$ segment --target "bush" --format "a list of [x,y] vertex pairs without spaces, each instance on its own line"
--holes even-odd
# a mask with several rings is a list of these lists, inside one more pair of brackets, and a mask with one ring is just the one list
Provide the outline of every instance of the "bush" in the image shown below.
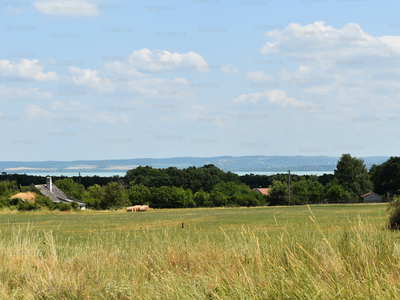
[[76,202],[71,202],[70,204],[73,209],[78,209],[79,208],[79,204]]
[[387,228],[392,230],[396,230],[400,229],[400,202],[396,201],[394,202],[392,202],[388,208],[388,209],[390,212],[389,217],[389,221],[387,225]]
[[20,201],[17,206],[17,209],[20,211],[28,211],[37,210],[41,208],[41,206],[36,203],[32,203],[28,201],[24,202]]
[[61,211],[69,211],[73,208],[72,207],[70,204],[64,203],[60,203],[55,205],[55,209],[59,209]]
[[54,208],[54,205],[50,198],[47,197],[42,195],[36,195],[35,198],[35,203],[39,204],[38,205],[47,207],[51,209]]

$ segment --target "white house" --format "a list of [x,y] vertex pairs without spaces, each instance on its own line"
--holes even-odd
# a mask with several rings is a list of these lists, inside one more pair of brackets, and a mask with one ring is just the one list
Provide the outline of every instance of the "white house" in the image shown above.
[[31,184],[31,185],[40,190],[41,194],[45,196],[49,197],[54,204],[63,203],[71,204],[69,203],[74,202],[78,203],[80,209],[83,210],[86,208],[86,203],[68,196],[64,193],[56,186],[52,183],[52,178],[47,176],[46,180],[46,184],[35,185]]

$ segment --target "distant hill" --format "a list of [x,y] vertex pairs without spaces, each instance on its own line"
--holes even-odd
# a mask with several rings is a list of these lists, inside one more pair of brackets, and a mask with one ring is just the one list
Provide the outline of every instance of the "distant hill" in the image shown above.
[[[227,156],[220,156],[218,157],[182,157],[157,159],[151,158],[107,160],[91,160],[69,161],[36,161],[24,162],[20,161],[0,162],[0,172],[13,173],[42,173],[44,174],[52,172],[64,173],[91,172],[91,173],[104,172],[111,173],[122,172],[140,166],[150,166],[156,168],[165,168],[169,167],[186,168],[192,166],[200,167],[206,164],[213,164],[221,169],[225,171],[240,172],[278,172],[290,170],[295,171],[334,171],[339,157],[318,156],[243,156],[239,157]],[[374,164],[381,164],[390,157],[382,156],[363,157],[368,168]]]

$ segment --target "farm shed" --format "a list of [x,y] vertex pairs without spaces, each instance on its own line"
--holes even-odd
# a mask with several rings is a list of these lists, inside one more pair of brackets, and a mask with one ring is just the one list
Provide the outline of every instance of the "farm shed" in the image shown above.
[[370,192],[361,196],[363,204],[364,203],[382,203],[382,197],[372,192]]
[[80,209],[83,210],[86,208],[86,203],[68,196],[52,183],[52,178],[47,176],[46,180],[46,184],[35,185],[31,184],[31,186],[36,188],[40,191],[42,195],[49,197],[54,204],[63,203],[71,204],[69,203],[74,202],[78,203]]

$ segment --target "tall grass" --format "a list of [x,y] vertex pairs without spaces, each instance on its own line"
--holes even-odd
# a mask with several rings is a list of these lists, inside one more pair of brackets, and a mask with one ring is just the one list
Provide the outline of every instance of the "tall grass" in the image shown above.
[[7,299],[312,299],[400,299],[400,241],[396,232],[383,230],[384,224],[376,224],[360,218],[339,226],[333,223],[321,226],[311,210],[306,217],[310,222],[306,229],[297,223],[286,223],[276,219],[276,230],[271,230],[263,226],[243,226],[231,229],[221,227],[213,231],[197,229],[193,226],[166,226],[124,231],[106,231],[96,230],[89,234],[66,237],[57,236],[53,230],[43,230],[29,223],[22,226],[6,226],[0,233],[0,298]]

